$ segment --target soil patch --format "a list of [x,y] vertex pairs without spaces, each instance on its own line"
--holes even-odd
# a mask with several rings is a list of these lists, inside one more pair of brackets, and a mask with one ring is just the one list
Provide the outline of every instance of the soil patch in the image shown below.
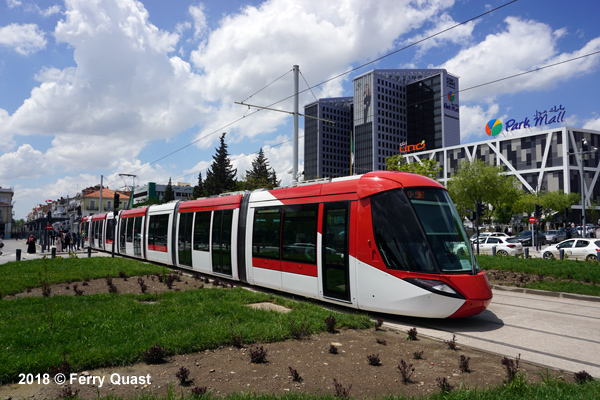
[[[457,342],[455,351],[446,343],[417,335],[418,340],[407,340],[407,333],[387,328],[385,324],[378,330],[344,330],[334,333],[325,333],[298,340],[250,345],[242,348],[226,347],[203,352],[171,357],[164,364],[152,365],[141,363],[135,365],[74,372],[74,380],[64,385],[50,384],[15,384],[0,386],[0,400],[25,398],[54,399],[68,391],[77,392],[80,399],[94,399],[106,395],[130,398],[150,393],[163,396],[170,392],[187,395],[193,390],[205,389],[217,396],[243,392],[283,395],[288,393],[335,394],[337,381],[338,390],[348,390],[352,398],[375,398],[390,394],[412,396],[426,395],[441,391],[439,385],[444,378],[453,387],[484,388],[500,385],[508,378],[502,362],[503,357],[464,347]],[[148,293],[176,290],[193,290],[198,288],[215,286],[214,280],[209,283],[183,275],[180,281],[174,282],[170,288],[156,276],[142,276]],[[74,295],[77,289],[84,290],[84,295],[110,291],[106,278],[84,282],[70,282],[51,286],[51,295]],[[138,277],[112,278],[112,283],[119,293],[142,293]],[[520,361],[519,370],[532,382],[539,382],[548,369]],[[251,363],[251,353],[259,351],[261,347],[266,354],[264,363]],[[41,296],[41,288],[11,297]],[[182,384],[177,376],[183,369],[189,371],[189,375]],[[408,380],[405,384],[401,371],[403,362]],[[561,376],[559,371],[550,371],[552,376]],[[228,286],[216,281],[219,287]],[[513,361],[517,354],[509,354]]]

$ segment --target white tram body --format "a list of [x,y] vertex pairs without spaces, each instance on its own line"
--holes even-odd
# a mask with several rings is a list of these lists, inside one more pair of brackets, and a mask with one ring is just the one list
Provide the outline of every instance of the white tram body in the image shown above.
[[121,211],[118,215],[100,214],[85,218],[86,244],[99,250],[112,251],[113,243],[117,254],[184,268],[202,273],[296,294],[359,309],[403,315],[436,318],[471,316],[482,312],[491,301],[492,293],[484,272],[480,271],[459,218],[444,188],[436,182],[423,176],[398,172],[380,171],[330,181],[278,189],[247,192]]

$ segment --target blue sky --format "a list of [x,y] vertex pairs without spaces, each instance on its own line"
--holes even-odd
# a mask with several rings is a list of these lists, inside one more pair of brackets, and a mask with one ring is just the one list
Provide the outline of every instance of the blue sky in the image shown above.
[[[580,59],[460,93],[461,143],[486,140],[485,123],[496,118],[502,121],[531,119],[536,110],[564,107],[566,125],[600,130],[600,53],[600,25],[596,21],[600,6],[596,1],[509,0],[372,0],[339,0],[332,2],[305,0],[241,1],[135,0],[0,0],[0,186],[15,188],[15,218],[24,218],[32,208],[48,199],[71,196],[104,178],[104,184],[115,190],[132,181],[120,179],[119,174],[136,174],[135,183],[197,182],[199,171],[205,176],[221,134],[225,131],[230,154],[239,175],[245,172],[261,147],[284,184],[291,182],[292,154],[292,116],[270,111],[253,112],[233,102],[245,100],[249,103],[292,110],[292,100],[281,101],[293,93],[292,65],[300,65],[300,89],[316,85],[444,29],[498,7],[503,8],[301,94],[300,107],[319,98],[352,95],[351,78],[375,68],[443,68],[460,77],[461,90],[578,57]],[[302,172],[303,142],[300,138],[300,168]],[[303,135],[303,121],[300,117],[300,135]]]

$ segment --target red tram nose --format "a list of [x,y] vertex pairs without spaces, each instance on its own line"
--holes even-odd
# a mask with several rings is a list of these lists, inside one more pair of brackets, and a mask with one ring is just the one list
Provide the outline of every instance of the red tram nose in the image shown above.
[[456,318],[474,316],[484,311],[489,305],[492,299],[492,291],[485,272],[483,271],[474,276],[450,276],[449,279],[454,287],[465,296],[466,300],[464,305],[452,315],[448,318]]

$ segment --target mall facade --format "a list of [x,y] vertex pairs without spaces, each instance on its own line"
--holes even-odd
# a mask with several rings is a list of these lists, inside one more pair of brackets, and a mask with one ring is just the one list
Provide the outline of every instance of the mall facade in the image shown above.
[[345,176],[386,169],[386,159],[401,151],[415,148],[432,150],[460,144],[459,97],[459,78],[442,69],[375,69],[353,79],[353,96],[321,99],[305,106],[304,179]]
[[[418,162],[429,158],[437,161],[442,168],[437,179],[445,186],[463,161],[481,160],[488,164],[502,167],[506,174],[515,176],[522,184],[524,189],[531,193],[548,192],[561,190],[567,193],[581,193],[581,171],[583,166],[584,185],[586,208],[594,201],[600,203],[600,156],[593,148],[600,149],[600,131],[568,127],[564,126],[536,131],[523,130],[508,132],[504,131],[488,140],[438,149],[421,151],[405,154],[407,162]],[[581,204],[572,206],[573,214],[568,218],[573,221],[579,221],[582,207]],[[590,153],[581,157],[580,152],[582,147]]]

